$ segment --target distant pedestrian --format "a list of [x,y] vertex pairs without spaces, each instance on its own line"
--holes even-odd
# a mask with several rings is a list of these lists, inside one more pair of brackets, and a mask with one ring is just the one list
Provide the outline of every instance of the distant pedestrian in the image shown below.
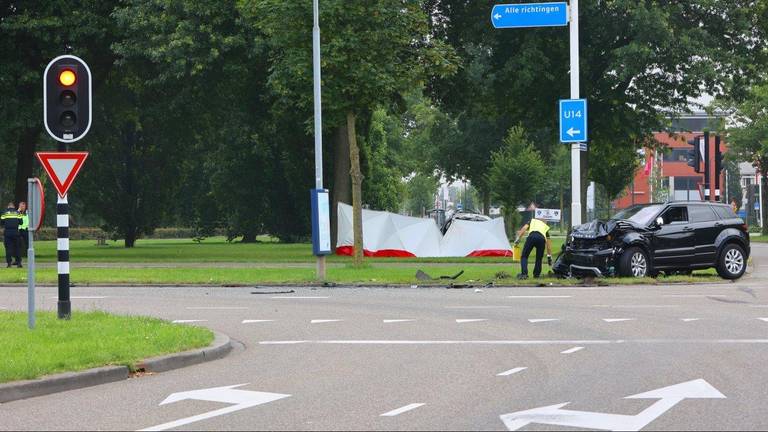
[[521,254],[521,273],[516,276],[520,279],[528,279],[528,258],[535,247],[536,250],[536,259],[533,272],[534,278],[539,278],[541,274],[543,257],[545,246],[547,253],[548,265],[552,267],[552,261],[551,242],[549,233],[550,227],[543,221],[535,218],[535,204],[531,204],[528,209],[532,214],[530,221],[523,226],[518,232],[514,243],[517,247],[522,236],[527,233],[527,238]]
[[20,253],[22,254],[28,247],[28,237],[29,219],[27,209],[27,202],[20,202],[18,207],[18,211],[22,218],[22,222],[19,228],[21,249]]
[[731,206],[734,213],[738,213],[739,207],[736,198],[732,198],[731,202]]
[[[22,218],[16,209],[14,202],[9,202],[5,212],[0,217],[0,224],[4,229],[3,233],[7,267],[11,267],[12,264],[22,268],[21,255],[21,249],[19,228],[22,223]],[[15,257],[15,262],[12,261]]]

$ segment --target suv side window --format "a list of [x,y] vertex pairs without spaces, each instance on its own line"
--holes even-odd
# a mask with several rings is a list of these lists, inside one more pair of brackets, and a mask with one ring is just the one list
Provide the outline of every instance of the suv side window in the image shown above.
[[688,215],[687,208],[683,206],[677,207],[672,207],[665,211],[661,216],[664,220],[664,224],[673,224],[688,223]]
[[730,206],[716,205],[718,206],[712,206],[718,216],[722,219],[735,219],[739,217],[735,214]]
[[709,222],[713,221],[718,220],[718,218],[709,205],[703,204],[699,205],[692,205],[688,206],[689,219],[692,223]]

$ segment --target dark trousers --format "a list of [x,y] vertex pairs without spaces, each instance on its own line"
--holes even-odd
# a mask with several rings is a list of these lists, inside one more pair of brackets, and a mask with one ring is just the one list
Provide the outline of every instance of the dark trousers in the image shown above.
[[24,253],[28,248],[28,230],[24,229],[20,229],[19,231],[20,235],[20,254],[23,255]]
[[533,272],[534,277],[540,277],[542,269],[542,262],[546,245],[546,240],[544,236],[537,232],[529,234],[524,245],[521,256],[521,274],[528,276],[528,259],[534,247],[536,250],[536,259]]
[[16,258],[14,264],[21,264],[21,238],[17,235],[6,235],[4,238],[4,243],[6,254],[6,261],[8,265],[12,264],[12,259]]

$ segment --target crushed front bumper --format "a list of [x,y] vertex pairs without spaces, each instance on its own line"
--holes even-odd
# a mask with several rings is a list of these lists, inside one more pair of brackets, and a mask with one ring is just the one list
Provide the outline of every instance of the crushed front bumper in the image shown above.
[[621,250],[617,248],[603,249],[573,249],[567,246],[564,251],[559,256],[553,267],[553,272],[557,275],[567,277],[586,277],[591,276],[595,277],[612,276],[616,274],[617,260],[621,253]]

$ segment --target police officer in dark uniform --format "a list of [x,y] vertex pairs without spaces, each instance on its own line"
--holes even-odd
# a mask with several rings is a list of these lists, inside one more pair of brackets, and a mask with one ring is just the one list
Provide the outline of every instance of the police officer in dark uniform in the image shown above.
[[[11,267],[12,264],[22,268],[21,255],[21,240],[19,227],[22,225],[22,216],[17,211],[13,202],[9,202],[6,211],[0,217],[0,224],[4,229],[4,243],[6,254],[7,267]],[[15,258],[15,262],[11,261]]]
[[533,203],[528,209],[531,213],[531,219],[517,232],[517,236],[515,240],[515,245],[518,245],[520,239],[524,234],[528,235],[521,254],[521,272],[518,276],[518,279],[528,279],[528,258],[535,247],[536,250],[536,258],[533,272],[534,278],[539,278],[542,270],[542,263],[545,246],[547,253],[548,265],[552,267],[552,261],[551,242],[549,232],[550,228],[544,221],[534,218],[536,207]]

